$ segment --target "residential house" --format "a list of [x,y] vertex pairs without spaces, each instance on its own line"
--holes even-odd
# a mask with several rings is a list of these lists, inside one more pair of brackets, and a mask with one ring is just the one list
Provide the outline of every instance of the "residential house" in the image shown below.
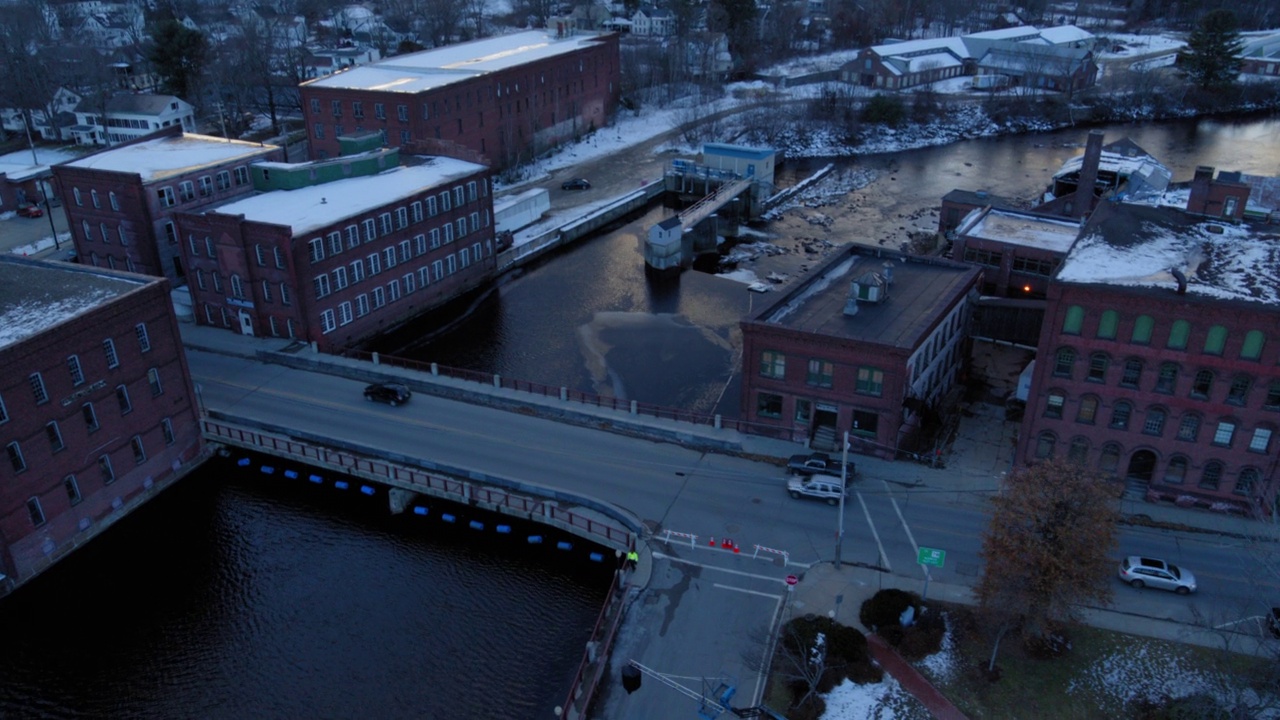
[[195,133],[194,107],[182,99],[169,95],[133,94],[120,94],[109,99],[106,104],[107,130],[109,142],[113,144],[141,138],[164,128],[179,126],[183,132]]
[[633,35],[642,36],[668,36],[674,33],[676,20],[675,16],[670,10],[649,5],[641,5],[631,17],[631,31]]
[[1244,42],[1240,55],[1241,61],[1241,73],[1274,77],[1280,76],[1280,32],[1244,38]]

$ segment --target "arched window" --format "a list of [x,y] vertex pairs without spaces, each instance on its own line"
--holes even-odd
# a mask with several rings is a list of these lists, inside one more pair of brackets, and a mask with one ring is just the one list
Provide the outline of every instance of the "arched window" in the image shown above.
[[1050,458],[1053,454],[1056,438],[1052,432],[1042,432],[1038,437],[1035,452],[1035,457],[1039,459]]
[[1096,336],[1101,339],[1115,339],[1118,325],[1118,313],[1113,310],[1106,310],[1101,315]]
[[1214,355],[1222,355],[1227,337],[1227,330],[1225,326],[1221,325],[1213,325],[1206,335],[1204,346],[1204,353]]
[[1201,417],[1194,413],[1187,413],[1181,418],[1176,436],[1178,440],[1194,442],[1196,440],[1201,423]]
[[1151,337],[1153,332],[1154,322],[1152,317],[1148,315],[1140,315],[1135,320],[1131,338],[1131,343],[1145,345],[1150,343]]
[[1099,401],[1096,396],[1089,395],[1081,398],[1076,419],[1077,422],[1088,424],[1092,424],[1095,422]]
[[1210,461],[1204,466],[1199,483],[1199,487],[1212,490],[1217,490],[1220,482],[1223,471],[1223,466],[1221,462],[1217,461]]
[[1068,308],[1064,318],[1062,330],[1063,334],[1080,335],[1084,317],[1084,307],[1077,305],[1073,305]]
[[1209,395],[1211,391],[1214,379],[1214,373],[1210,370],[1205,369],[1197,372],[1194,378],[1191,393],[1192,397],[1202,399],[1206,399]]
[[1251,384],[1251,378],[1244,375],[1237,375],[1232,380],[1226,399],[1226,403],[1237,405],[1245,405]]
[[1089,359],[1089,366],[1086,378],[1087,381],[1100,383],[1105,381],[1106,372],[1109,366],[1109,356],[1104,353],[1093,353]]
[[1160,435],[1162,434],[1167,414],[1163,409],[1157,408],[1149,408],[1144,419],[1142,433],[1152,435]]
[[1244,468],[1239,472],[1233,492],[1238,495],[1247,496],[1252,496],[1259,480],[1259,471],[1254,468]]
[[232,274],[230,278],[231,289],[233,298],[243,299],[243,287],[241,277],[237,274]]
[[1132,405],[1127,401],[1117,401],[1113,407],[1111,422],[1110,427],[1123,430],[1128,429],[1129,424],[1132,412]]
[[1179,369],[1178,363],[1168,362],[1160,364],[1158,377],[1155,387],[1155,391],[1160,393],[1171,394],[1175,392]]
[[1167,347],[1171,349],[1186,349],[1190,331],[1190,325],[1188,321],[1184,320],[1177,320],[1172,324],[1167,344]]
[[1264,344],[1265,337],[1263,332],[1258,330],[1251,330],[1246,335],[1240,353],[1240,357],[1244,359],[1256,360],[1260,358]]
[[1164,482],[1168,484],[1181,484],[1185,481],[1188,465],[1187,458],[1182,456],[1173,456],[1167,465],[1164,477]]
[[1135,358],[1130,358],[1125,361],[1122,374],[1120,381],[1120,385],[1126,387],[1135,388],[1139,385],[1143,364],[1142,360]]
[[1075,437],[1071,442],[1068,452],[1068,461],[1074,463],[1084,465],[1088,454],[1089,446],[1088,440],[1082,437]]
[[1053,374],[1059,377],[1070,377],[1072,373],[1072,368],[1076,358],[1076,354],[1073,348],[1060,348],[1055,356],[1055,362]]
[[1099,470],[1109,475],[1114,475],[1117,471],[1122,451],[1121,447],[1115,443],[1109,443],[1102,446],[1099,462]]

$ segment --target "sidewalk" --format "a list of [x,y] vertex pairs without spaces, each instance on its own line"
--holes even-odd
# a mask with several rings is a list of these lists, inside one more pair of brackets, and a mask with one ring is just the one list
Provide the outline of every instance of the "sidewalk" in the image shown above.
[[875,633],[867,635],[868,647],[875,661],[888,673],[908,692],[919,700],[937,720],[967,720],[966,716],[885,641]]

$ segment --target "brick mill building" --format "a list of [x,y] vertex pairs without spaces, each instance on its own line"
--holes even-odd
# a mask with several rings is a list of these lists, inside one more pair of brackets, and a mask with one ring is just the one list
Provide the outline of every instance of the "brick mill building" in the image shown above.
[[775,302],[743,321],[743,385],[741,405],[745,418],[754,424],[753,431],[808,444],[819,449],[836,449],[842,432],[850,432],[851,450],[892,458],[903,452],[927,452],[929,430],[936,427],[947,395],[956,389],[968,350],[965,339],[971,305],[977,293],[981,270],[942,260],[879,252],[850,245]]
[[1023,464],[1060,455],[1127,482],[1130,490],[1148,498],[1251,513],[1272,511],[1276,494],[1276,433],[1280,423],[1280,270],[1280,238],[1274,225],[1224,222],[1173,208],[1105,202],[1094,212],[1051,283],[1030,396],[1020,432],[1016,461]]
[[160,279],[71,264],[0,257],[0,362],[7,370],[0,382],[0,442],[7,450],[0,473],[0,596],[24,583],[184,475],[201,454],[197,404],[168,293],[169,283]]
[[328,158],[339,154],[339,136],[378,132],[384,145],[396,146],[413,153],[450,155],[506,167],[528,159],[548,148],[608,124],[620,97],[619,50],[617,34],[573,31],[560,22],[557,29],[527,31],[397,56],[301,84],[300,91],[313,158]]
[[398,150],[379,148],[379,137],[371,134],[365,138],[343,138],[350,155],[305,164],[257,163],[250,168],[257,194],[198,211],[179,213],[178,223],[189,273],[195,322],[251,335],[296,338],[315,342],[323,352],[349,348],[485,283],[496,274],[496,257],[488,167],[447,157],[409,158],[401,167]]
[[283,150],[274,146],[184,133],[178,124],[139,140],[130,141],[53,167],[53,175],[60,192],[78,257],[84,264],[164,277],[178,285],[186,278],[173,217],[176,212],[201,207],[253,192],[247,167],[254,161],[283,160]]

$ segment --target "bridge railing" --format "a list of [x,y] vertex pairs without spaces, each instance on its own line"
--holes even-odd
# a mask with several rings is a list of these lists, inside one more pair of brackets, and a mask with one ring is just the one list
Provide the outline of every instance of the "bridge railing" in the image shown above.
[[[771,425],[679,408],[623,399],[520,379],[515,379],[480,371],[452,367],[401,357],[378,354],[376,360],[378,364],[424,372],[435,376],[477,383],[487,387],[505,389],[630,414],[714,427],[767,437],[790,439],[790,428]],[[374,362],[374,353],[349,349],[344,356]]]
[[206,417],[202,421],[203,431],[206,438],[280,457],[292,458],[304,463],[326,465],[379,482],[418,489],[428,489],[453,498],[455,502],[466,504],[474,501],[528,515],[537,522],[538,517],[570,527],[615,545],[628,546],[632,534],[628,530],[538,499],[512,493],[500,487],[488,486],[368,457],[363,455],[288,438]]

